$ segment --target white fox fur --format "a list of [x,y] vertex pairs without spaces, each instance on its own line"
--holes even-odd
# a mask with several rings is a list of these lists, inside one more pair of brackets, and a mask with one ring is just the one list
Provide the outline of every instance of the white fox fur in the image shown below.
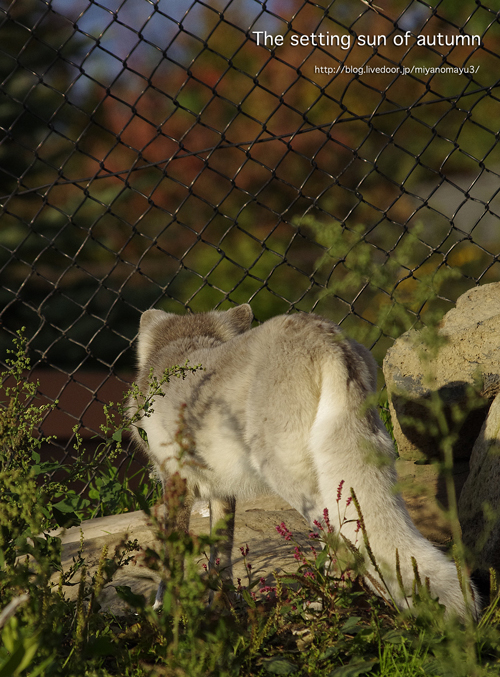
[[[195,495],[210,500],[212,526],[223,516],[234,514],[235,499],[270,491],[280,495],[312,525],[322,520],[325,507],[331,516],[337,516],[337,489],[343,479],[346,498],[353,487],[361,508],[371,547],[395,602],[402,608],[412,605],[413,557],[417,562],[421,580],[429,579],[432,592],[448,610],[463,617],[467,611],[454,563],[422,536],[412,522],[401,496],[395,492],[394,446],[374,407],[363,410],[366,398],[376,391],[376,365],[368,349],[343,336],[338,326],[319,316],[303,314],[276,317],[251,330],[252,312],[247,304],[225,311],[181,316],[151,309],[142,315],[138,343],[138,386],[143,393],[147,391],[150,368],[159,379],[166,368],[187,362],[204,368],[181,379],[172,379],[164,388],[165,396],[157,398],[152,417],[143,417],[139,425],[147,432],[148,446],[135,431],[135,437],[157,467],[163,479],[178,469],[188,482],[189,498],[178,519],[178,527],[188,529],[190,508]],[[180,411],[183,404],[186,432],[194,441],[194,456],[197,462],[179,467],[176,435]],[[230,577],[234,515],[227,527],[228,542],[220,551],[221,566]],[[354,543],[358,515],[353,502],[348,506],[342,534]],[[405,594],[396,578],[396,548],[398,552]],[[475,610],[478,598],[473,587],[469,587],[471,605]],[[375,569],[367,562],[368,572],[377,579]],[[156,603],[163,597],[160,588]],[[373,462],[374,453],[380,462]]]

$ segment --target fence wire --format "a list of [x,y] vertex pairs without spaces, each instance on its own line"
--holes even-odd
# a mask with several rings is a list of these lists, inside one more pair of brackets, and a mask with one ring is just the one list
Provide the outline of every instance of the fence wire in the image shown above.
[[44,433],[57,433],[60,451],[72,455],[74,424],[89,439],[99,431],[100,403],[118,398],[132,377],[134,341],[141,311],[153,306],[174,312],[196,312],[250,301],[258,322],[283,312],[312,311],[331,317],[352,333],[366,327],[368,344],[380,359],[402,329],[397,315],[382,322],[380,311],[404,303],[411,323],[426,322],[426,312],[444,312],[470,286],[499,280],[500,216],[499,88],[500,56],[499,2],[435,0],[340,0],[312,2],[308,0],[176,0],[18,0],[0,2],[0,77],[2,85],[0,167],[1,220],[0,241],[2,356],[19,328],[25,325],[35,375],[46,400],[59,403],[44,425]]

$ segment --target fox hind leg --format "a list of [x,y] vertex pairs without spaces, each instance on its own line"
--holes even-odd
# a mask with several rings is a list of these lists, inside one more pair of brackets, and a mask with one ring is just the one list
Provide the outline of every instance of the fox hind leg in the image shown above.
[[[165,529],[173,528],[174,531],[188,532],[189,528],[191,511],[194,503],[194,495],[192,491],[187,490],[181,503],[177,508],[173,525],[168,524],[168,519],[165,513]],[[153,608],[157,609],[162,606],[166,587],[164,578],[162,578],[158,587]]]
[[[214,535],[216,526],[223,520],[224,526],[217,530],[217,538],[222,540],[220,543],[212,545],[211,549],[209,567],[210,571],[216,568],[220,571],[221,582],[232,583],[232,551],[234,539],[234,534],[235,512],[236,502],[235,497],[229,497],[222,499],[210,499],[210,527],[211,535]],[[228,594],[223,589],[222,593],[230,604],[234,601],[232,594]],[[211,591],[209,602],[212,602],[214,595]]]

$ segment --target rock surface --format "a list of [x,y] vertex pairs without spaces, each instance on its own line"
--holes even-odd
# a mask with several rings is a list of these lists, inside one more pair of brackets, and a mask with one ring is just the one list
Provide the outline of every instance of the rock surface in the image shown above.
[[[498,380],[500,376],[500,283],[494,283],[471,289],[459,298],[455,308],[449,311],[443,319],[439,331],[440,335],[449,339],[434,359],[429,359],[430,353],[423,345],[420,334],[412,330],[399,338],[388,352],[383,365],[395,435],[400,456],[407,460],[420,460],[439,457],[439,435],[430,423],[428,404],[433,392],[437,392],[444,405],[447,417],[452,420],[452,407],[457,404],[462,408],[466,407],[470,388],[479,395],[484,389],[486,380]],[[455,459],[468,459],[489,408],[485,405],[470,412],[462,426],[458,440],[453,449]]]
[[459,499],[459,516],[462,528],[464,543],[475,556],[476,568],[487,571],[491,566],[500,573],[500,517],[499,513],[500,497],[500,394],[498,394],[492,404],[485,422],[471,454],[469,475],[466,481]]

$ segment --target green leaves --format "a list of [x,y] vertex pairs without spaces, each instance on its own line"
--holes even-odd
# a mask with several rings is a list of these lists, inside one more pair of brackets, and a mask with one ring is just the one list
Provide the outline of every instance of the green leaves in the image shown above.
[[147,444],[148,444],[148,437],[146,431],[142,428],[141,427],[137,427],[137,430],[142,440]]
[[351,634],[358,629],[358,624],[360,620],[361,622],[361,617],[355,616],[350,616],[340,629],[340,632],[346,634]]
[[[32,664],[39,648],[41,640],[39,631],[34,633],[19,625],[18,619],[14,616],[3,629],[1,636],[2,644],[0,648],[0,677],[17,677]],[[51,656],[40,665],[30,670],[30,677],[36,677],[44,671],[52,661]]]
[[81,520],[76,513],[73,506],[69,504],[64,500],[62,500],[52,506],[52,513],[58,526],[64,528],[69,528],[72,526],[78,526],[81,522]]
[[262,665],[267,672],[271,674],[278,675],[289,675],[298,672],[299,668],[288,660],[283,658],[278,657],[274,657],[263,661]]
[[348,665],[342,666],[336,669],[327,676],[330,677],[357,677],[360,675],[368,674],[378,665],[378,661],[374,660],[370,661],[365,661],[357,659],[353,659]]

